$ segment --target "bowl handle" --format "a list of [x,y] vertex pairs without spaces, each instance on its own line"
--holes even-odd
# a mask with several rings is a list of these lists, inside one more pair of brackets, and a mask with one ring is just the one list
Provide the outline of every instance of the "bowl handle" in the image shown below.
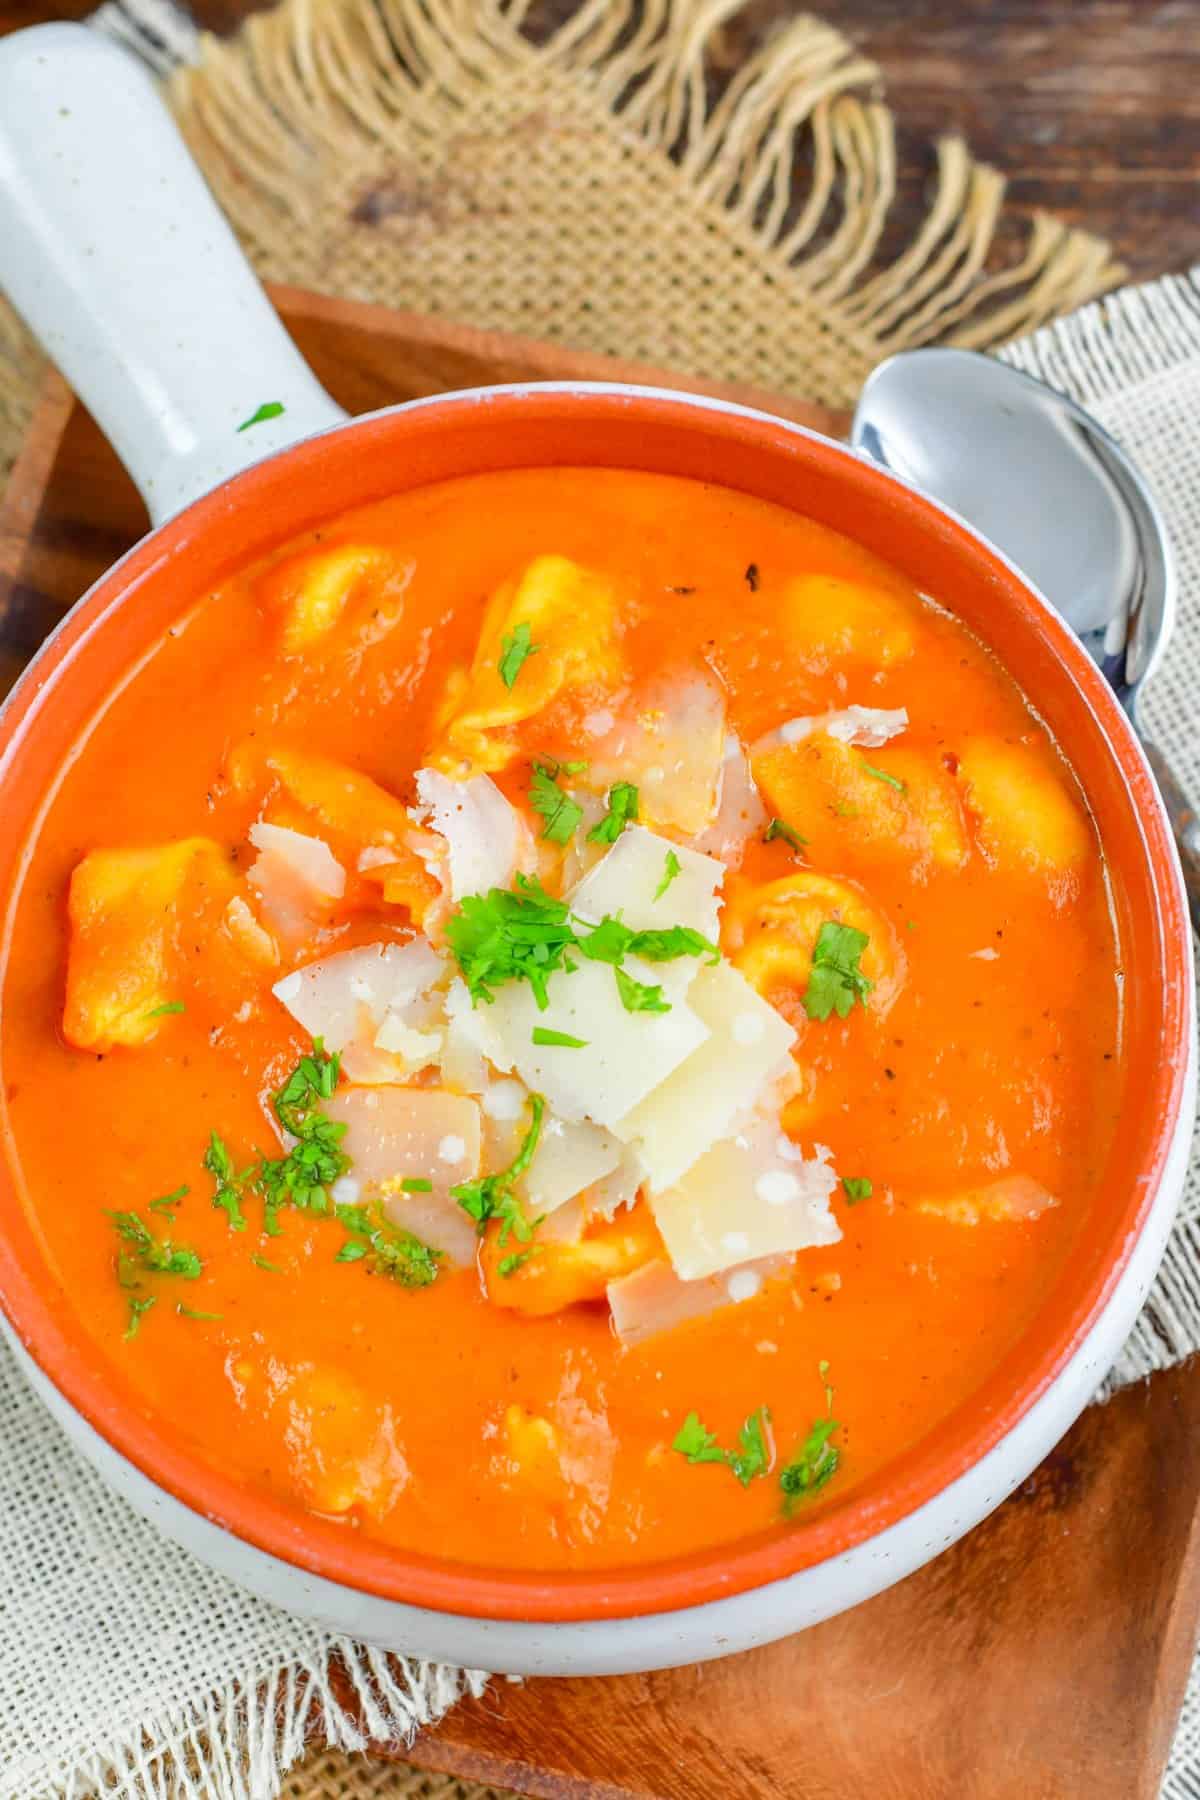
[[53,22],[0,38],[0,284],[98,421],[139,488],[156,525],[242,467],[347,417],[320,385],[281,325],[148,75],[132,55],[90,28]]

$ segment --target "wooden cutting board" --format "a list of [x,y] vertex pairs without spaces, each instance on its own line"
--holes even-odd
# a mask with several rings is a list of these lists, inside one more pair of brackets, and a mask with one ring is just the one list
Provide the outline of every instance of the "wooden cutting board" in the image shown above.
[[[1091,1409],[1024,1487],[973,1533],[927,1568],[852,1613],[767,1649],[704,1665],[641,1677],[495,1684],[482,1702],[465,1702],[413,1746],[377,1745],[379,1753],[557,1800],[590,1795],[605,1800],[981,1800],[1150,1800],[1157,1794],[1200,1622],[1200,1358]],[[0,510],[0,683],[7,686],[57,619],[147,527],[143,505],[92,421],[54,376],[49,378]],[[742,400],[837,434],[847,422],[806,401],[684,379],[635,365],[281,288],[272,296],[323,384],[353,412],[451,388],[501,381],[570,377],[651,381]]]

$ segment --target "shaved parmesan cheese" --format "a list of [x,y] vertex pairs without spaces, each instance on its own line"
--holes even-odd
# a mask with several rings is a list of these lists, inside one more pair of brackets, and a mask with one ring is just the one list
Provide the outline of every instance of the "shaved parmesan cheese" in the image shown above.
[[669,826],[691,837],[704,830],[715,817],[724,747],[726,702],[722,689],[710,672],[700,671],[673,676],[638,694],[636,715],[618,720],[609,733],[593,746],[585,780],[601,789],[617,781],[629,781],[639,787],[640,816],[653,826]]
[[672,1186],[719,1139],[729,1134],[736,1120],[755,1106],[767,1085],[774,1080],[796,1037],[793,1029],[731,964],[724,963],[700,968],[688,991],[688,1004],[708,1029],[706,1041],[611,1129],[625,1142],[634,1144],[646,1169],[652,1194]]
[[681,1280],[666,1260],[656,1259],[631,1274],[609,1284],[607,1295],[617,1336],[624,1345],[632,1345],[727,1306],[753,1298],[761,1291],[764,1280],[786,1268],[788,1258],[772,1257],[714,1276],[692,1281]]
[[498,1034],[489,1017],[490,1008],[474,1006],[464,981],[457,976],[451,983],[444,1000],[446,1024],[441,1062],[443,1079],[448,1085],[474,1095],[484,1094],[490,1083],[488,1062],[505,1071],[511,1067]]
[[[322,1107],[328,1116],[348,1126],[341,1145],[350,1159],[363,1200],[381,1198],[391,1221],[445,1254],[454,1265],[466,1266],[475,1262],[476,1232],[472,1221],[449,1195],[450,1186],[476,1177],[480,1171],[480,1116],[476,1101],[438,1089],[346,1087],[338,1090]],[[405,1193],[402,1184],[405,1177],[429,1180],[430,1192]],[[452,1161],[441,1154],[452,1139],[456,1153]]]
[[636,1201],[646,1180],[646,1172],[635,1150],[626,1146],[620,1162],[612,1172],[594,1185],[588,1197],[590,1216],[612,1220],[621,1207],[630,1206]]
[[906,708],[884,709],[852,705],[843,709],[788,720],[761,739],[755,747],[759,750],[796,743],[817,732],[823,732],[845,744],[871,748],[879,748],[908,727],[909,717]]
[[[552,1112],[566,1121],[588,1119],[609,1129],[708,1037],[707,1028],[684,1001],[675,1001],[667,1013],[629,1012],[622,1006],[611,966],[581,959],[575,971],[552,973],[547,984],[548,1008],[540,1012],[528,983],[513,983],[497,990],[487,1021],[499,1036],[503,1054],[497,1066],[516,1071],[530,1088],[544,1095]],[[585,1040],[582,1048],[535,1045],[531,1036],[536,1026]],[[623,965],[633,980],[652,985],[660,983],[659,969],[630,956]]]
[[[570,899],[575,912],[595,921],[608,914],[618,915],[633,931],[685,925],[715,942],[719,927],[719,891],[726,872],[722,862],[679,845],[639,825],[628,826],[598,864],[583,878]],[[679,868],[660,895],[670,854],[678,860]]]
[[407,1009],[443,974],[443,962],[426,940],[418,935],[405,944],[374,944],[335,954],[294,971],[275,984],[272,992],[314,1039],[320,1037],[328,1051],[339,1052],[360,1035],[374,1039],[389,1015],[415,1026],[428,1021],[404,1017]]
[[551,1117],[544,1121],[534,1159],[518,1186],[530,1212],[550,1214],[614,1170],[622,1160],[623,1148],[618,1140],[598,1126]]
[[[841,1231],[828,1206],[837,1178],[824,1155],[808,1161],[792,1161],[793,1147],[774,1122],[758,1121],[710,1149],[673,1188],[650,1199],[652,1211],[677,1275],[690,1282],[765,1256],[832,1244],[840,1239]],[[764,1177],[774,1178],[760,1188]]]
[[422,1032],[405,1022],[401,1015],[389,1011],[374,1038],[374,1046],[387,1054],[400,1058],[406,1069],[414,1074],[438,1061],[443,1044],[443,1034],[437,1031]]
[[301,940],[326,919],[335,902],[345,894],[346,873],[323,840],[283,827],[259,821],[250,827],[249,841],[260,852],[246,874],[249,883],[258,895],[263,924],[276,936],[295,943]]
[[487,774],[464,780],[453,780],[435,769],[420,769],[415,778],[423,816],[429,816],[432,827],[448,844],[451,895],[455,901],[497,887],[510,888],[519,869],[527,872],[536,866],[536,853],[528,826]]
[[725,741],[721,774],[719,809],[713,823],[692,843],[695,850],[721,859],[728,870],[740,867],[745,844],[760,833],[767,822],[767,813],[753,778],[748,753],[738,737],[730,733]]
[[260,821],[249,828],[249,840],[261,854],[249,872],[249,880],[256,886],[255,873],[263,859],[277,859],[305,886],[320,898],[330,900],[343,897],[346,881],[345,872],[323,840],[289,829]]

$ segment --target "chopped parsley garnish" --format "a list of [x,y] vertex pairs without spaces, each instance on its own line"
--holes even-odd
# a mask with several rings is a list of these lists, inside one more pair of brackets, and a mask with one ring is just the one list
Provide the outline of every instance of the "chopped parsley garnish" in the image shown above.
[[770,820],[763,834],[763,843],[770,843],[777,839],[781,839],[798,852],[809,841],[783,820],[776,817]]
[[564,951],[578,941],[565,903],[550,898],[536,879],[517,875],[517,892],[492,887],[486,895],[467,896],[446,922],[445,935],[474,1001],[493,1001],[493,987],[516,978],[530,981],[539,1010],[547,1006],[546,982],[551,973],[564,966]]
[[606,962],[618,967],[627,955],[634,955],[650,962],[672,961],[686,955],[705,956],[712,962],[719,960],[719,948],[694,928],[682,926],[635,931],[614,915],[607,915],[585,937],[577,938],[577,948],[590,960]]
[[682,871],[682,865],[675,851],[669,850],[666,855],[664,863],[664,873],[656,889],[653,897],[655,901],[663,897],[673,882]]
[[814,948],[811,973],[801,1001],[810,1019],[825,1021],[835,1010],[839,1018],[846,1019],[857,1000],[863,1006],[874,985],[861,971],[858,962],[869,941],[867,934],[834,921],[826,921],[821,925]]
[[727,1466],[743,1486],[748,1487],[751,1481],[766,1474],[771,1463],[771,1453],[767,1438],[770,1415],[765,1407],[759,1407],[746,1419],[739,1432],[739,1449],[733,1450],[722,1449],[714,1434],[706,1430],[695,1411],[689,1414],[672,1443],[672,1449],[685,1456],[689,1463],[719,1463]]
[[637,821],[639,808],[639,796],[637,787],[627,782],[617,782],[608,791],[606,815],[587,833],[587,842],[609,844],[615,843],[627,824]]
[[502,638],[502,653],[497,665],[499,676],[506,688],[511,690],[526,660],[531,656],[539,653],[540,647],[532,642],[530,625],[525,620],[516,625],[511,633],[504,634]]
[[636,981],[619,967],[628,954],[653,962],[671,961],[685,955],[706,956],[715,963],[719,958],[719,948],[695,929],[683,926],[636,931],[611,914],[594,926],[572,916],[568,905],[549,896],[535,879],[518,874],[516,892],[494,888],[483,894],[465,897],[447,921],[444,933],[475,1003],[494,1000],[494,987],[511,980],[528,980],[540,1011],[549,1005],[547,982],[553,972],[574,968],[566,953],[573,949],[590,960],[612,964],[623,1003],[630,1011],[669,1011],[660,989]]
[[650,962],[672,961],[686,955],[705,956],[711,964],[720,960],[720,949],[696,929],[678,925],[662,929],[646,929],[632,933],[628,947],[630,953]]
[[539,1252],[540,1246],[532,1245],[522,1250],[512,1253],[501,1259],[498,1265],[498,1272],[501,1277],[508,1278],[514,1274]]
[[417,1177],[404,1177],[401,1182],[401,1191],[409,1193],[427,1193],[432,1192],[433,1184],[429,1178]]
[[438,1276],[441,1254],[410,1233],[394,1225],[376,1204],[367,1206],[337,1205],[336,1216],[348,1235],[335,1259],[339,1262],[365,1261],[371,1273],[383,1275],[408,1287],[423,1287],[432,1284]]
[[557,778],[561,770],[560,765],[535,762],[532,768],[529,795],[530,805],[545,821],[541,835],[543,839],[561,845],[568,844],[583,817],[583,808],[559,787]]
[[531,1224],[512,1190],[515,1183],[531,1164],[539,1142],[545,1109],[544,1096],[532,1092],[529,1096],[530,1124],[515,1157],[506,1169],[451,1187],[450,1195],[475,1221],[481,1233],[489,1218],[498,1217],[502,1220],[499,1241],[503,1247],[511,1233],[524,1243],[529,1241],[535,1221]]
[[169,1224],[174,1224],[174,1209],[190,1192],[189,1184],[183,1184],[171,1193],[149,1201],[147,1210],[165,1218]]
[[864,1178],[843,1177],[841,1184],[847,1199],[850,1204],[872,1197],[873,1191],[873,1184],[870,1178]]
[[265,1257],[259,1254],[254,1254],[251,1259],[255,1266],[269,1272],[282,1272],[280,1266],[270,1261]]
[[626,1011],[662,1014],[671,1010],[670,1003],[665,999],[661,986],[641,983],[631,976],[621,967],[616,966],[614,972],[619,996]]
[[144,1292],[147,1276],[169,1275],[189,1280],[197,1279],[202,1273],[203,1265],[197,1253],[188,1247],[174,1244],[169,1238],[157,1239],[135,1211],[126,1210],[108,1212],[122,1245],[115,1260],[118,1284],[125,1291],[128,1305],[128,1321],[124,1336],[127,1341],[137,1335],[142,1317],[155,1303],[157,1296]]
[[340,1056],[325,1053],[321,1039],[315,1040],[312,1053],[302,1057],[281,1089],[273,1096],[272,1105],[282,1128],[296,1141],[283,1157],[261,1160],[252,1177],[264,1197],[265,1228],[270,1235],[278,1235],[277,1211],[287,1204],[312,1214],[327,1214],[333,1209],[328,1189],[351,1166],[340,1146],[346,1130],[345,1124],[327,1119],[318,1109],[318,1103],[333,1095],[340,1075]]
[[815,1421],[798,1451],[780,1471],[779,1480],[784,1496],[784,1511],[789,1514],[797,1500],[810,1496],[820,1490],[837,1471],[840,1461],[839,1450],[828,1441],[840,1425],[831,1416]]
[[118,1255],[118,1278],[122,1287],[137,1287],[143,1274],[165,1274],[193,1280],[201,1276],[203,1265],[195,1250],[173,1244],[169,1238],[157,1239],[135,1211],[109,1211],[116,1233],[131,1249],[122,1249]]
[[868,775],[886,784],[898,792],[903,793],[907,792],[907,783],[888,772],[863,761],[863,768]]
[[128,1300],[129,1317],[123,1339],[128,1342],[138,1334],[142,1317],[156,1304],[156,1296],[139,1297],[131,1295]]
[[146,1015],[147,1020],[169,1015],[184,1014],[187,1008],[183,1001],[178,1000],[164,1003],[150,1010]]
[[245,1178],[237,1173],[226,1145],[214,1129],[202,1161],[202,1166],[213,1176],[215,1184],[213,1206],[226,1212],[231,1230],[243,1230],[247,1227],[241,1201],[241,1191]]
[[262,404],[245,420],[236,428],[238,434],[258,424],[283,415],[286,409],[283,403],[276,401],[270,401]]
[[542,1027],[534,1027],[531,1034],[533,1044],[537,1046],[576,1048],[587,1048],[588,1041],[565,1033]]
[[220,1321],[223,1317],[221,1313],[200,1310],[191,1308],[181,1302],[177,1302],[175,1310],[179,1315],[192,1320],[213,1322]]

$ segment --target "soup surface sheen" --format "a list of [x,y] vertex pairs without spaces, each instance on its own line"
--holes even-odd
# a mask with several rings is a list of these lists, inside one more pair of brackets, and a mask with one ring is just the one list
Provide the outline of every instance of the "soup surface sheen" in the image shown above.
[[197,603],[112,699],[48,805],[11,925],[3,997],[3,1059],[10,1134],[45,1251],[97,1344],[152,1410],[173,1417],[212,1464],[383,1541],[488,1567],[613,1568],[725,1542],[835,1504],[967,1400],[1029,1325],[1070,1248],[1105,1162],[1121,1077],[1115,946],[1096,834],[1074,779],[1010,678],[954,618],[865,551],[805,518],[723,489],[636,472],[559,469],[494,474],[412,492],[330,522]]

